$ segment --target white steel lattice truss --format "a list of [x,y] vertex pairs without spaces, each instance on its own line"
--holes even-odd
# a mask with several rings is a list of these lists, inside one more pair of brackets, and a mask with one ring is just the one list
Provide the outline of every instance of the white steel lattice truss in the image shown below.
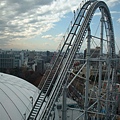
[[[111,16],[108,8],[106,4],[102,1],[97,1],[88,1],[75,13],[74,17],[74,21],[71,22],[71,27],[67,31],[64,37],[64,42],[61,48],[58,53],[54,63],[51,69],[45,73],[41,83],[40,83],[39,87],[41,91],[38,98],[33,106],[31,112],[27,116],[27,120],[37,120],[35,119],[44,120],[48,120],[51,113],[55,105],[55,103],[60,95],[61,91],[63,91],[63,107],[62,120],[67,120],[66,115],[67,110],[66,101],[66,96],[73,98],[78,103],[79,107],[78,109],[82,113],[74,120],[82,120],[80,119],[88,120],[89,118],[96,117],[97,120],[102,119],[111,120],[115,120],[117,116],[117,109],[118,105],[117,105],[119,96],[118,95],[118,90],[116,87],[120,85],[117,84],[116,69],[116,62],[115,45],[114,34]],[[95,29],[96,25],[94,25],[94,21],[98,21],[99,26],[94,36],[93,32]],[[101,13],[98,20],[94,15],[96,11]],[[79,56],[84,49],[84,59]],[[78,65],[75,64],[78,63]],[[43,108],[45,109],[40,109]]]

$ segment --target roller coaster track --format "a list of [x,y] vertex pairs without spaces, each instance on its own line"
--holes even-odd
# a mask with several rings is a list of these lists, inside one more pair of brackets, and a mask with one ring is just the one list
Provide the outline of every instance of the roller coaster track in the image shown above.
[[[112,23],[110,14],[109,10],[107,6],[104,2],[100,1],[97,1],[93,2],[89,1],[85,3],[80,10],[69,32],[67,38],[66,36],[65,41],[58,55],[54,64],[49,73],[47,73],[45,82],[44,83],[42,86],[41,91],[29,115],[28,116],[27,120],[37,120],[35,119],[44,120],[48,120],[50,114],[54,106],[54,105],[58,98],[64,82],[67,78],[67,75],[69,75],[69,71],[72,65],[74,57],[75,57],[76,53],[81,47],[86,33],[90,24],[92,18],[96,9],[99,8],[99,9],[104,8],[104,13],[107,19],[106,22],[106,30],[111,37],[111,45],[112,57],[116,56],[115,55],[115,54],[114,35]],[[43,94],[44,92],[44,96]]]

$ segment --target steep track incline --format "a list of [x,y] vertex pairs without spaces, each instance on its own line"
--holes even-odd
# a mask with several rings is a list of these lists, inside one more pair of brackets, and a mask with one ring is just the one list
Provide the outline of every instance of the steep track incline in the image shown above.
[[[57,86],[56,85],[56,82],[58,82],[57,80],[57,76],[59,75],[62,70],[64,63],[64,58],[65,60],[66,56],[68,56],[69,49],[71,48],[72,44],[73,43],[77,33],[78,33],[78,31],[81,25],[81,21],[83,20],[86,13],[91,3],[90,1],[86,2],[80,10],[68,34],[65,39],[65,41],[57,57],[53,66],[49,72],[50,73],[46,72],[47,73],[43,76],[45,76],[44,84],[42,85],[37,86],[40,87],[42,86],[41,91],[31,111],[27,119],[28,120],[36,120],[40,111],[42,107],[44,102],[49,100],[52,90],[53,92],[53,87]],[[61,89],[63,81],[62,81],[60,86],[60,90]],[[59,93],[59,90],[58,93],[56,96],[57,97]],[[52,108],[53,104],[51,107]],[[44,110],[46,111],[45,108]],[[43,94],[44,92],[44,96]]]
[[[81,48],[81,47],[87,31],[90,25],[90,23],[96,9],[99,8],[104,8],[104,12],[107,17],[107,22],[108,26],[111,31],[110,33],[108,30],[108,35],[110,36],[111,40],[111,45],[112,57],[116,56],[115,55],[114,36],[114,35],[111,18],[109,10],[107,6],[104,2],[100,1],[96,1],[92,3],[92,2],[89,1],[85,3],[79,12],[69,32],[69,33],[65,39],[65,41],[58,55],[54,64],[46,78],[46,79],[41,89],[41,91],[29,115],[27,120],[37,120],[39,115],[40,118],[39,119],[42,120],[47,120],[53,108],[56,101],[57,100],[63,84],[66,79],[73,62],[73,60],[77,51]],[[44,107],[44,108],[42,111],[41,108]],[[41,113],[40,114],[40,115],[37,114]],[[44,92],[44,96],[43,94]],[[46,104],[43,104],[44,103]]]

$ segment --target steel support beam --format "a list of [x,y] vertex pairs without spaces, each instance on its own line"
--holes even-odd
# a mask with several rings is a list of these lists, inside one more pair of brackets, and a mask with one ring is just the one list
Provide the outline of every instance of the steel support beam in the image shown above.
[[84,108],[85,112],[84,117],[85,120],[88,120],[88,97],[89,87],[88,89],[89,83],[90,69],[90,59],[89,61],[90,57],[90,46],[91,36],[91,32],[90,27],[89,25],[88,31],[88,35],[87,40],[88,38],[87,43],[87,49],[86,62],[87,62],[86,67],[86,76],[85,89],[85,101]]
[[110,85],[111,81],[110,76],[111,62],[110,60],[111,58],[111,43],[110,39],[111,40],[109,35],[108,42],[108,51],[107,64],[107,72],[108,70],[107,77],[108,75],[107,80],[108,78],[107,82],[108,80],[107,84],[106,88],[107,86],[106,91],[106,115],[105,120],[109,120],[110,114],[110,108],[109,110],[110,106],[110,102],[108,101],[110,98]]
[[62,120],[67,120],[67,105],[66,101],[67,97],[67,93],[66,82],[63,87],[63,93],[62,106]]
[[[103,61],[99,61],[99,75],[98,88],[98,99],[97,110],[97,120],[101,119],[100,118],[99,114],[98,113],[100,113],[101,105],[100,101],[101,97],[101,92],[102,78],[102,62]],[[104,28],[103,30],[104,25],[103,27],[104,23],[104,10],[102,7],[101,12],[101,34],[100,47],[100,60],[102,59],[103,55],[103,32]]]

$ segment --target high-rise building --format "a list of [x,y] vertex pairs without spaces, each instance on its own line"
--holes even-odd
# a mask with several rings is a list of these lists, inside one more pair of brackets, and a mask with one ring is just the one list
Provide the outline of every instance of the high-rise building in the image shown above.
[[0,53],[0,68],[1,70],[4,69],[14,68],[15,66],[14,62],[15,64],[15,55],[13,53],[9,52],[6,52],[4,51]]
[[36,71],[41,72],[39,73],[44,73],[44,69],[45,71],[44,66],[44,61],[45,60],[41,59],[37,61],[37,67]]

